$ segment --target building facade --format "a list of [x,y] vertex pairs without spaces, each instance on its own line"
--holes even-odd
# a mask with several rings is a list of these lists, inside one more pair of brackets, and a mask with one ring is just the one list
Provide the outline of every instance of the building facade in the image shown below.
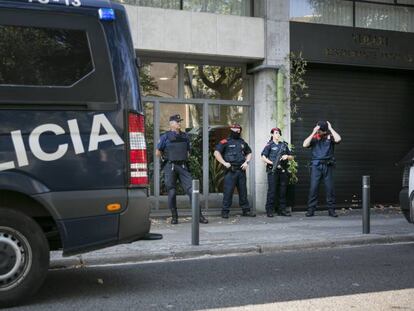
[[[358,204],[361,174],[371,174],[379,195],[373,197],[379,202],[396,202],[401,171],[393,165],[414,143],[414,126],[409,117],[414,115],[413,93],[414,45],[414,1],[290,0],[119,0],[127,9],[135,47],[142,64],[141,75],[142,92],[146,116],[153,211],[163,211],[166,207],[166,193],[159,162],[154,157],[156,143],[161,133],[168,129],[168,115],[181,113],[186,130],[190,135],[193,147],[190,162],[193,175],[200,180],[204,207],[210,210],[221,209],[223,169],[212,157],[215,144],[228,135],[228,125],[239,122],[243,128],[242,135],[253,150],[253,160],[248,172],[248,190],[251,205],[259,211],[264,210],[267,187],[265,168],[259,154],[269,139],[271,127],[282,127],[284,139],[294,144],[299,166],[298,173],[299,181],[296,187],[296,209],[306,205],[308,180],[307,165],[309,153],[300,146],[320,118],[330,120],[343,137],[343,144],[337,148],[338,165],[337,172],[338,205],[351,206]],[[305,79],[308,88],[300,101],[292,103],[290,96],[289,57],[291,51],[307,60]],[[181,207],[189,207],[188,200],[183,197]]]

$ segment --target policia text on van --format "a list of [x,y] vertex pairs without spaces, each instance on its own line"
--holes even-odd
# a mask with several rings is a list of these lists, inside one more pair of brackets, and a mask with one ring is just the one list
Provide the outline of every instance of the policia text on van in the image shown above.
[[63,249],[63,255],[70,255],[121,243],[134,241],[147,237],[150,227],[147,188],[148,182],[144,120],[140,98],[135,57],[125,11],[122,6],[106,0],[0,0],[0,121],[0,307],[18,304],[37,290],[45,279],[49,263],[49,250]]

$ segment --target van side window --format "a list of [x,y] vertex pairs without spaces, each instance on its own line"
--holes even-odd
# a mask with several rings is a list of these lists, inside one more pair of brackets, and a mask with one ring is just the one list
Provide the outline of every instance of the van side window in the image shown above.
[[93,64],[89,48],[89,44],[86,32],[78,30],[27,27],[8,25],[0,25],[0,54],[2,57],[0,64],[0,84],[5,85],[50,86],[68,86],[72,85],[84,77],[93,70]]
[[11,8],[1,8],[0,13],[0,110],[17,109],[44,109],[109,111],[117,109],[119,103],[113,71],[118,69],[117,64],[112,61],[111,52],[121,53],[117,50],[111,51],[108,43],[115,39],[112,31],[105,32],[106,25],[102,24],[97,15],[85,14],[66,14],[62,12],[51,12],[39,9],[33,10],[27,10]]

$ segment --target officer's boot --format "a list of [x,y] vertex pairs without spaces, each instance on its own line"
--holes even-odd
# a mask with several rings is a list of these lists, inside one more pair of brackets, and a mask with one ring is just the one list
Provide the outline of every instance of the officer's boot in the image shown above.
[[285,209],[283,208],[279,211],[278,215],[281,216],[283,216],[290,217],[291,215],[292,214]]
[[242,216],[247,217],[256,217],[256,214],[248,209],[245,209],[244,211],[243,209]]
[[178,224],[178,216],[177,209],[172,209],[172,215],[171,224]]
[[338,213],[337,215],[334,209],[330,209],[329,212],[328,211],[330,217],[336,217],[334,218],[338,217]]
[[200,210],[199,222],[203,224],[207,224],[208,222],[208,221],[201,212]]
[[222,214],[222,218],[227,219],[229,218],[229,212],[227,211],[222,211],[221,216]]
[[312,209],[308,209],[308,210],[305,215],[307,217],[313,217],[314,215],[314,210]]

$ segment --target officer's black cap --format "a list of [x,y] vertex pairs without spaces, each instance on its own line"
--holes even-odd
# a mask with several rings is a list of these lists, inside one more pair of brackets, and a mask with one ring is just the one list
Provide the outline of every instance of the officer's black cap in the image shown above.
[[183,119],[182,120],[179,114],[175,114],[175,115],[170,116],[169,121],[172,121],[181,122]]
[[328,131],[328,123],[325,121],[318,121],[317,125],[319,126],[321,131],[326,132]]

